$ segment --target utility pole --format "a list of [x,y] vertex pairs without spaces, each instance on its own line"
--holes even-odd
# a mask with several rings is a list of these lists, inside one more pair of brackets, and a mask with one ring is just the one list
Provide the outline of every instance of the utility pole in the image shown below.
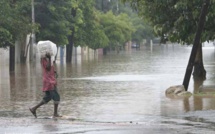
[[118,0],[117,1],[117,7],[116,11],[117,9],[117,14],[119,14],[119,4]]
[[[31,42],[29,50],[30,49],[29,53],[30,52],[29,54],[31,63],[34,59],[34,53],[33,46],[35,43],[35,32],[33,27],[32,30],[31,37],[30,36]],[[34,0],[31,0],[32,12],[32,24],[34,27],[35,21],[35,15],[34,4]]]

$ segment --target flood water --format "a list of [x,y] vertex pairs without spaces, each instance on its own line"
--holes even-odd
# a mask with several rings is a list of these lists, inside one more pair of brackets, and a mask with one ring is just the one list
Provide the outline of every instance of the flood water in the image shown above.
[[[194,96],[182,98],[170,98],[165,95],[165,90],[169,87],[175,85],[181,85],[183,81],[184,75],[191,51],[191,47],[173,44],[168,45],[154,46],[152,51],[150,47],[145,46],[140,49],[132,49],[129,51],[122,51],[118,54],[114,52],[105,56],[93,57],[78,57],[73,60],[72,64],[63,64],[57,60],[57,70],[59,75],[58,80],[58,89],[61,96],[61,101],[59,109],[61,114],[83,121],[102,122],[145,122],[160,122],[162,118],[172,122],[176,120],[180,121],[180,119],[191,120],[196,117],[206,115],[214,112],[215,108],[215,96]],[[39,102],[42,98],[43,94],[41,90],[42,86],[42,75],[40,63],[34,63],[25,65],[17,64],[15,73],[9,74],[8,66],[1,65],[0,72],[0,118],[33,118],[28,109]],[[207,79],[203,82],[194,82],[191,76],[191,78],[188,90],[193,93],[198,91],[200,85],[210,86],[214,84],[215,78],[215,49],[212,47],[204,47],[203,50],[204,65],[207,72]],[[38,117],[51,116],[53,112],[52,101],[38,109],[37,113]]]

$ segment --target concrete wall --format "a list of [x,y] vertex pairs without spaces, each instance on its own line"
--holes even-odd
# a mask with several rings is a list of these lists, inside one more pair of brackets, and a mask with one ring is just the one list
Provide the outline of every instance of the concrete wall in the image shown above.
[[128,42],[126,42],[125,45],[125,50],[127,51],[131,50],[131,48],[132,42],[130,41]]
[[[79,47],[74,47],[73,49],[73,53],[72,60],[76,62],[77,63],[81,62],[81,60],[90,60],[95,58],[94,52],[97,56],[97,57],[103,55],[103,49],[99,49],[95,51],[87,47],[82,47],[82,49],[79,45]],[[6,49],[0,48],[0,66],[6,65],[9,69],[9,48]],[[66,57],[66,46],[62,46],[64,47],[58,47],[57,63],[58,62],[65,63]],[[20,42],[17,41],[15,44],[15,63],[20,63],[21,46]],[[36,45],[34,45],[35,60],[36,62],[40,62],[40,57],[37,51]],[[26,60],[28,63],[29,59],[29,51],[26,50],[27,58]],[[27,48],[28,41],[29,41],[27,37],[25,47]]]
[[[30,39],[30,35],[31,34],[27,35],[25,41],[24,42],[16,41],[15,44],[15,63],[20,63],[21,59],[20,60],[21,56],[20,58],[22,48],[24,51],[25,49],[25,53],[27,57],[26,61],[28,62],[29,60],[29,54],[30,50],[29,52],[30,45],[29,47],[27,47],[29,43]],[[35,55],[36,53],[36,48],[37,50],[35,43],[33,46],[33,51]]]
[[9,48],[5,49],[4,48],[0,48],[0,66],[4,66],[2,65],[6,66],[4,65],[9,66]]
[[10,81],[9,70],[9,48],[7,49],[0,48],[0,96],[4,95],[5,98],[3,99],[8,99],[6,98],[10,97],[10,90],[7,89],[10,89],[10,83],[9,79]]
[[[94,57],[94,50],[91,49],[87,47],[83,47],[77,46],[79,47],[73,47],[73,51],[72,60],[76,62],[76,63],[80,63],[82,59],[83,60],[95,58]],[[66,46],[60,46],[62,47],[58,47],[58,49],[57,62],[64,63],[66,59]],[[95,51],[95,53],[99,55],[103,55],[103,49],[99,49]]]

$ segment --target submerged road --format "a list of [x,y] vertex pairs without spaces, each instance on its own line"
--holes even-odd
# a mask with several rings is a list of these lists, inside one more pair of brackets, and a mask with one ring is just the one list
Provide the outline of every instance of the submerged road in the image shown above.
[[[40,89],[42,86],[42,75],[40,63],[32,64],[16,64],[16,73],[9,73],[7,66],[0,65],[0,134],[13,134],[62,133],[105,134],[164,134],[188,134],[204,133],[207,134],[214,133],[215,127],[215,101],[214,88],[198,90],[200,86],[214,87],[215,75],[215,55],[214,48],[203,48],[204,62],[207,73],[207,79],[204,81],[196,81],[190,80],[189,91],[196,94],[192,96],[183,98],[179,97],[169,97],[165,95],[165,91],[168,87],[181,84],[183,80],[191,49],[191,47],[170,44],[168,45],[154,46],[154,48],[143,47],[139,50],[133,49],[129,51],[123,51],[118,54],[113,52],[105,56],[97,56],[99,57],[90,56],[76,57],[71,64],[63,64],[57,60],[57,70],[59,74],[58,83],[58,89],[61,96],[61,102],[59,108],[60,113],[64,116],[59,119],[44,119],[53,115],[53,104],[52,102],[39,108],[37,112],[38,119],[34,119],[28,108],[40,101],[43,95]],[[207,97],[200,92],[208,92]]]

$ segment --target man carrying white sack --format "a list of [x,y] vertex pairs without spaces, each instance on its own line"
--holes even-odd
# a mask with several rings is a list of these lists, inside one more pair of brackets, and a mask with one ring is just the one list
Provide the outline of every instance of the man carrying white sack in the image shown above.
[[41,106],[47,103],[51,100],[55,101],[54,102],[54,110],[53,117],[61,117],[58,113],[58,107],[60,100],[60,96],[58,92],[57,91],[57,86],[56,73],[54,65],[52,62],[51,57],[55,57],[56,53],[56,44],[50,41],[42,41],[38,42],[37,46],[40,53],[41,59],[42,68],[43,72],[43,86],[42,91],[44,92],[44,96],[41,102],[35,106],[29,109],[33,115],[37,118],[36,110]]

